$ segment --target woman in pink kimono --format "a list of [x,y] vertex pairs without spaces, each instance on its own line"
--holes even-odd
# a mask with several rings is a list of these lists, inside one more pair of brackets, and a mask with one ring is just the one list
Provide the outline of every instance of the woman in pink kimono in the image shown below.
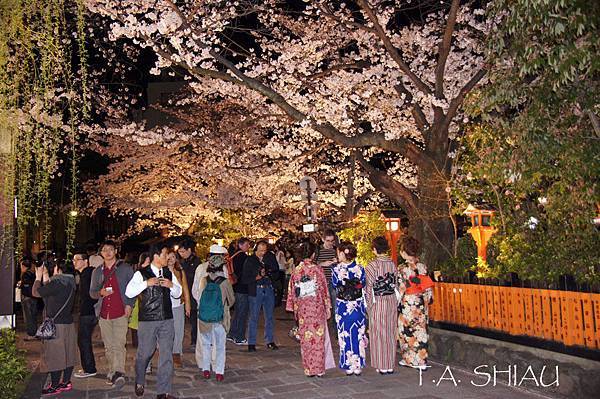
[[322,376],[327,368],[334,368],[335,364],[327,325],[327,321],[331,316],[330,300],[325,276],[323,270],[310,259],[305,259],[293,271],[290,279],[286,307],[286,311],[293,311],[298,324],[304,373],[309,377]]

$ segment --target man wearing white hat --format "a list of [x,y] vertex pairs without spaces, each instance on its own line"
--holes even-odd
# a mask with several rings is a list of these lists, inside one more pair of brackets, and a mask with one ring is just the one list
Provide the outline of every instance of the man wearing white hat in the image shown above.
[[[210,264],[222,263],[224,277],[229,278],[225,257],[227,254],[227,249],[224,247],[217,244],[210,245],[208,260],[197,267],[195,273],[192,289],[192,295],[196,301],[200,302],[200,283],[208,274],[207,270]],[[202,348],[200,340],[200,334],[198,334],[195,349],[195,358],[198,366],[201,370],[203,363]],[[212,361],[216,361],[216,345],[214,341],[212,344]],[[196,322],[199,322],[197,314],[196,316]],[[226,325],[230,325],[228,321]]]

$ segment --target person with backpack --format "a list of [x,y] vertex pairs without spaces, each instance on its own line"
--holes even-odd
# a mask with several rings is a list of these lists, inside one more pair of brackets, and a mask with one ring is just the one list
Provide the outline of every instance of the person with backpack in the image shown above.
[[[203,280],[208,274],[208,269],[212,262],[213,265],[219,264],[222,269],[223,274],[227,279],[229,276],[226,259],[227,257],[227,249],[224,247],[217,244],[210,245],[209,251],[208,260],[197,267],[192,286],[192,297],[198,302],[200,299],[200,287]],[[202,370],[204,356],[202,342],[199,334],[198,333],[195,348],[195,357],[197,365]],[[212,351],[211,358],[216,362],[216,344],[214,335],[213,334]],[[196,320],[197,328],[200,328],[200,320],[197,318],[199,313],[197,309],[194,316]],[[229,320],[227,325],[229,327]]]
[[159,350],[159,363],[157,371],[157,399],[170,399],[175,397],[170,394],[172,387],[173,365],[173,349],[175,332],[173,320],[172,300],[181,298],[183,290],[177,278],[168,268],[168,245],[164,244],[151,246],[148,253],[152,260],[151,264],[135,272],[134,276],[128,284],[125,293],[128,298],[135,299],[139,294],[138,333],[138,346],[135,367],[135,393],[138,398],[144,396],[146,370],[158,344]]
[[[225,256],[220,254],[214,254],[209,259],[206,274],[200,281],[196,289],[198,300],[198,334],[202,348],[202,367],[204,379],[211,379],[211,365],[216,377],[216,381],[221,383],[224,379],[224,374],[226,350],[226,335],[230,325],[230,314],[229,309],[235,301],[233,287],[227,278],[224,270]],[[214,351],[216,356],[211,356]]]

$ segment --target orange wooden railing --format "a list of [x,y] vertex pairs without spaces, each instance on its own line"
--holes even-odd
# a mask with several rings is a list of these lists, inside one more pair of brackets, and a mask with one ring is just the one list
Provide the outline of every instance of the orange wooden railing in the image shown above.
[[438,282],[434,288],[434,302],[429,311],[430,320],[463,325],[474,328],[496,330],[513,335],[524,335],[563,343],[567,345],[577,345],[592,349],[600,349],[600,294],[529,288],[493,286],[470,284],[448,283]]

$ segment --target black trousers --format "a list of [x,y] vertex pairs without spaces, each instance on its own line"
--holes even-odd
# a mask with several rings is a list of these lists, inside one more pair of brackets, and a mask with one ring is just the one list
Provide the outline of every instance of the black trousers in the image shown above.
[[28,297],[23,296],[21,304],[23,315],[25,321],[27,334],[32,337],[36,335],[37,329],[38,300],[36,298]]
[[80,317],[79,322],[78,341],[78,345],[80,353],[82,368],[84,372],[91,373],[97,372],[93,350],[92,339],[93,332],[98,322],[98,320],[95,315],[85,315]]
[[191,345],[194,346],[196,345],[197,335],[197,327],[198,313],[197,302],[194,298],[190,298],[191,300],[191,306],[190,315],[189,319],[191,324]]

